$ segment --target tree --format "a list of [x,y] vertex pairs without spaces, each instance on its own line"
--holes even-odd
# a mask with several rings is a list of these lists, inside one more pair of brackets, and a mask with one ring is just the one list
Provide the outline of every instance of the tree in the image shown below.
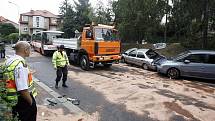
[[19,34],[17,33],[11,33],[10,36],[9,34],[7,38],[9,38],[7,39],[11,41],[11,43],[16,43],[17,42],[19,38]]
[[12,24],[8,23],[0,23],[0,34],[3,38],[4,37],[12,33],[15,33],[17,30],[16,29]]
[[109,24],[113,21],[112,18],[112,14],[111,16],[112,12],[112,9],[109,7],[104,7],[104,5],[102,1],[100,0],[96,1],[98,2],[95,13],[93,20],[94,22],[102,24]]
[[145,39],[152,42],[153,40],[157,40],[156,36],[157,30],[157,28],[160,28],[160,23],[164,15],[165,1],[161,0],[118,0],[117,2],[113,2],[113,10],[115,14],[115,21],[120,32],[120,37],[121,35],[122,40],[129,42],[134,42],[138,41],[139,43],[144,39]]
[[78,0],[78,2],[74,1],[75,5],[76,14],[76,18],[75,22],[77,26],[77,29],[80,31],[82,31],[82,28],[86,25],[84,24],[89,24],[91,23],[90,16],[92,16],[92,12],[93,14],[91,6],[89,3],[89,0]]
[[62,3],[61,7],[60,5],[60,14],[62,15],[63,19],[62,27],[61,29],[64,33],[64,35],[62,35],[66,38],[69,38],[74,37],[75,33],[74,33],[77,27],[76,24],[76,14],[73,9],[73,8],[69,2],[67,1],[69,0],[64,0]]
[[91,23],[91,17],[89,16],[94,16],[91,14],[93,14],[91,6],[89,3],[89,0],[82,0],[74,1],[75,5],[73,6],[67,1],[69,0],[64,0],[61,5],[60,8],[60,14],[61,14],[63,18],[63,22],[62,29],[61,29],[64,33],[64,37],[71,38],[69,37],[74,37],[75,33],[74,34],[75,30],[82,31],[82,28],[87,24]]

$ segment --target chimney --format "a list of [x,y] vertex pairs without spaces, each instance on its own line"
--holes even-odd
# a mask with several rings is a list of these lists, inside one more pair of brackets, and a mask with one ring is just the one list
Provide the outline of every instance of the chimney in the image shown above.
[[34,10],[31,9],[30,12],[33,13],[34,13]]

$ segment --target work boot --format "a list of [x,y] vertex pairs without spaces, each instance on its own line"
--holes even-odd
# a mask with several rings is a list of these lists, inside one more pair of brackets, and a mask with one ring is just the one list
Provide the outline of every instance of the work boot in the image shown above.
[[64,83],[62,86],[66,88],[68,88],[68,86]]
[[56,81],[55,88],[58,89],[58,83]]

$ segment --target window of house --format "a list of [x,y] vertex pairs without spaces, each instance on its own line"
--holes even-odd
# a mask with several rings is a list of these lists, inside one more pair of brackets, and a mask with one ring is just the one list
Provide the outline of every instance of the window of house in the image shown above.
[[28,21],[28,16],[22,16],[22,21]]
[[36,21],[38,22],[39,21],[39,17],[36,17]]
[[39,23],[38,21],[36,26],[39,27]]
[[26,27],[24,27],[24,31],[28,31],[28,28]]

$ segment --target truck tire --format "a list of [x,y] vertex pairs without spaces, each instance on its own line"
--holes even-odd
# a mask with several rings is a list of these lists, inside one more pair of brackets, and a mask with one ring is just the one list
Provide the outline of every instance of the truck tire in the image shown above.
[[88,71],[90,66],[89,65],[89,60],[87,56],[88,55],[82,55],[80,61],[80,65],[83,70]]

